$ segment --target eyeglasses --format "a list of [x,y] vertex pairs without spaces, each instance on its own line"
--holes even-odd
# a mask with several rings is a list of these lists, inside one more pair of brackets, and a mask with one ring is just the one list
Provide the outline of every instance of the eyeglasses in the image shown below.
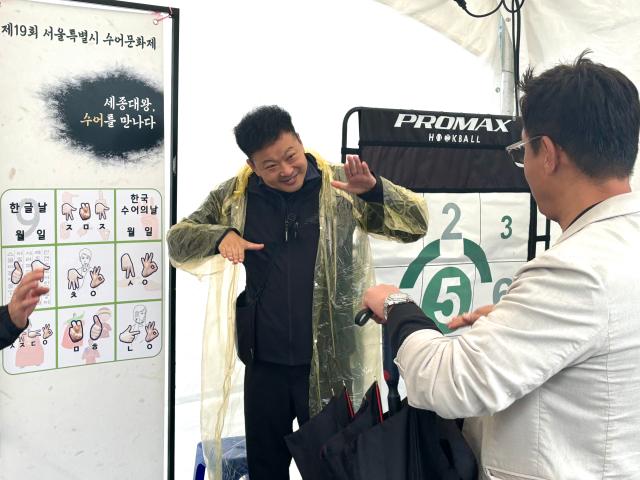
[[505,148],[506,151],[509,155],[517,167],[524,168],[525,145],[533,141],[541,139],[545,135],[539,135],[530,138],[525,141],[520,141],[510,145]]

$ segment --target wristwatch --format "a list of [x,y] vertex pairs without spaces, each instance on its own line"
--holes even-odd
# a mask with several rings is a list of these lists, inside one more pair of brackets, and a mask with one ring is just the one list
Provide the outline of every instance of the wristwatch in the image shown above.
[[388,318],[388,314],[392,306],[400,304],[409,303],[415,303],[414,301],[408,294],[400,292],[389,294],[386,298],[383,305],[383,314],[385,322]]

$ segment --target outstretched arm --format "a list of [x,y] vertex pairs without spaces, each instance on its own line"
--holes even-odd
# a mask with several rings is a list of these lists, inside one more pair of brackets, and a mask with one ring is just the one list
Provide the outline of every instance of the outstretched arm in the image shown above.
[[25,275],[14,291],[10,303],[6,306],[0,307],[0,348],[3,348],[12,343],[27,326],[29,317],[34,310],[42,295],[48,292],[49,288],[40,284],[43,277],[43,269],[38,269],[30,272]]

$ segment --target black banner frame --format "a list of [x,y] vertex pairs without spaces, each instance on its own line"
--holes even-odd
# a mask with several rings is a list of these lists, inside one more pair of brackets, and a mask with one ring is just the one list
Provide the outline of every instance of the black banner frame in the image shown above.
[[[389,112],[394,112],[421,113],[421,111],[408,109],[402,109],[380,108],[359,106],[349,109],[343,119],[342,128],[341,161],[343,164],[346,160],[346,154],[352,154],[361,155],[362,151],[362,142],[359,140],[358,148],[348,147],[349,121],[353,114],[358,114],[358,123],[360,124],[362,112],[366,110],[373,110]],[[544,242],[545,251],[550,245],[550,220],[546,219],[544,233],[538,235],[538,222],[537,205],[532,195],[530,195],[530,208],[529,231],[527,260],[532,260],[536,255],[536,247],[539,242]],[[479,190],[455,188],[457,189],[438,189],[431,192],[446,193],[478,193]],[[426,141],[424,145],[413,145],[422,148],[429,148],[431,147]],[[516,192],[531,191],[518,189],[512,191]],[[500,193],[506,190],[496,190],[494,191]],[[429,193],[431,190],[424,190],[424,193]],[[440,144],[440,148],[444,147]]]

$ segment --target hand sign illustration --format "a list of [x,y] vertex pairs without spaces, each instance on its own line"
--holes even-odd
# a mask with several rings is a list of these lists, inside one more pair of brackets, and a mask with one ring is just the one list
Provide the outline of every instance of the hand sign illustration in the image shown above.
[[94,315],[93,318],[93,322],[94,322],[90,330],[90,338],[95,341],[99,339],[102,333],[103,329],[103,325],[98,315]]
[[153,321],[148,323],[145,327],[146,334],[145,341],[149,343],[151,342],[159,336],[159,332],[158,331],[155,327],[155,322]]
[[74,206],[68,203],[63,203],[62,208],[62,215],[64,215],[67,222],[71,220],[74,220],[73,212],[77,210],[77,208],[73,207]]
[[77,343],[83,339],[83,325],[82,320],[72,320],[68,329],[68,334],[73,343]]
[[50,266],[45,264],[39,260],[34,260],[31,264],[31,269],[34,270],[40,269],[43,270],[49,270],[50,268]]
[[135,271],[133,263],[129,254],[126,253],[121,256],[121,270],[125,272],[126,276],[126,279],[129,279],[131,277],[135,277]]
[[91,211],[90,204],[88,203],[81,203],[79,214],[82,220],[88,220],[91,216]]
[[17,285],[21,280],[23,275],[23,271],[21,266],[19,262],[18,261],[14,261],[14,269],[11,274],[11,281],[12,283]]
[[48,338],[52,336],[53,334],[53,332],[51,328],[49,323],[46,323],[42,329],[42,336],[43,340]]
[[68,282],[68,289],[70,289],[74,290],[78,289],[80,285],[79,280],[84,278],[78,271],[78,270],[72,268],[68,270],[67,276]]
[[105,282],[105,277],[100,273],[101,267],[97,266],[90,270],[90,273],[91,279],[90,286],[91,288],[95,288]]
[[156,272],[158,269],[157,263],[153,261],[153,253],[146,253],[144,257],[141,259],[143,267],[142,276],[146,278]]
[[126,343],[132,343],[135,339],[136,335],[140,334],[140,331],[136,330],[132,330],[132,326],[130,324],[124,331],[119,334],[119,338],[121,342]]
[[31,330],[29,327],[27,335],[30,338],[35,338],[42,335],[40,329],[35,330]]
[[100,202],[99,202],[95,204],[95,212],[98,216],[98,219],[103,220],[107,219],[106,218],[106,211],[110,210],[111,209],[104,204]]

